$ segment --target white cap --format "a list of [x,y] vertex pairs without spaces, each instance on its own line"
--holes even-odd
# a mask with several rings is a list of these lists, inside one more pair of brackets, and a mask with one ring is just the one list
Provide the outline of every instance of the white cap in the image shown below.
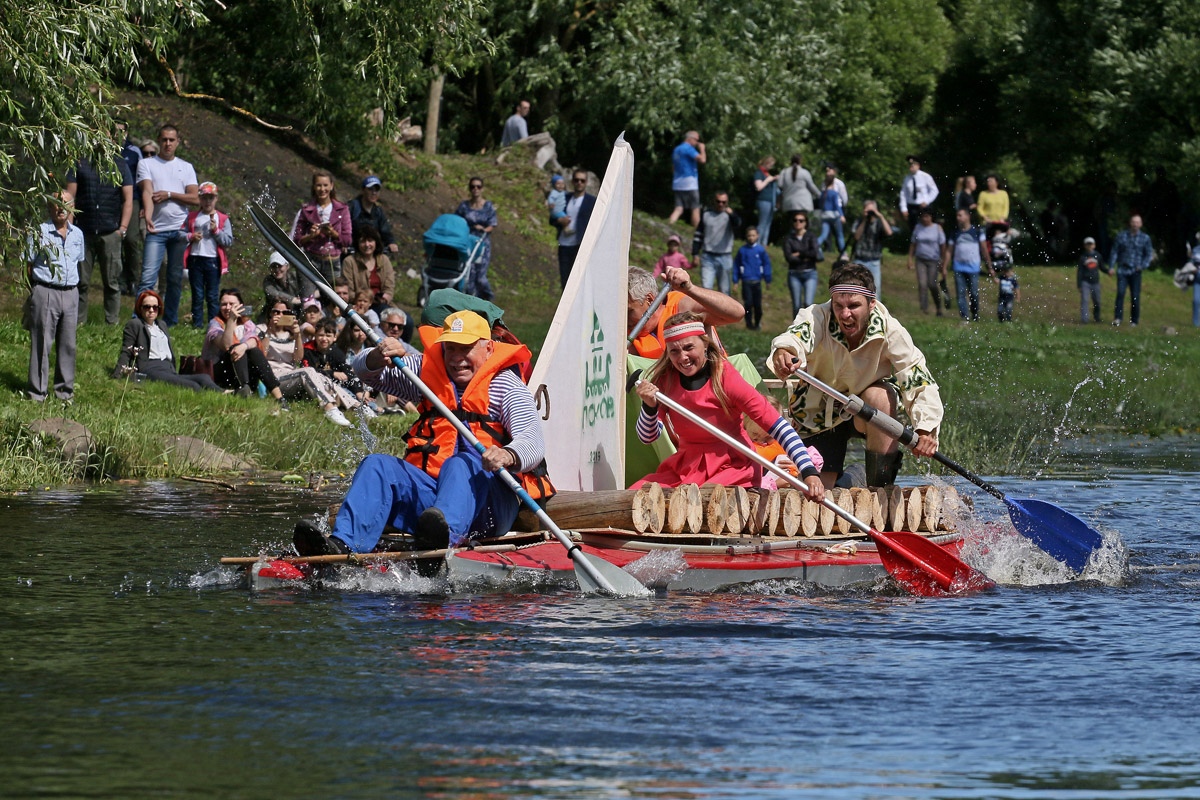
[[287,259],[278,252],[273,250],[268,261],[270,265],[281,264],[288,264]]

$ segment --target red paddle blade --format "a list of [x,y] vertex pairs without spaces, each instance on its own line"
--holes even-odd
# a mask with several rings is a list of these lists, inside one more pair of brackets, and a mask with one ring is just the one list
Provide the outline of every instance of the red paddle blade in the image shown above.
[[888,572],[910,592],[916,596],[939,597],[968,594],[993,587],[994,583],[982,573],[927,538],[911,532],[880,532],[873,529],[868,533],[877,546],[882,561]]

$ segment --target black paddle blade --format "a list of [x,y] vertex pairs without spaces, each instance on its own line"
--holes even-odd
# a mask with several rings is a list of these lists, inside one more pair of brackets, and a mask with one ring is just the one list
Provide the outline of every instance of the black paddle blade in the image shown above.
[[633,372],[628,378],[626,384],[626,391],[627,393],[633,390],[641,376],[643,371],[639,369]]
[[1080,519],[1054,504],[1029,498],[1015,498],[1006,496],[1005,501],[1012,523],[1019,533],[1033,541],[1039,548],[1078,572],[1085,568],[1093,552],[1099,549],[1103,542],[1103,536]]

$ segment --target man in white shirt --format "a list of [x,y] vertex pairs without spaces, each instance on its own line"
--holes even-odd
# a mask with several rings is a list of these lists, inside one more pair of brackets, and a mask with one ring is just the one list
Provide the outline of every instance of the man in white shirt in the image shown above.
[[167,260],[167,284],[164,299],[163,321],[170,327],[178,323],[178,310],[182,289],[183,259],[188,240],[182,227],[188,215],[189,206],[199,206],[198,180],[191,163],[174,156],[180,141],[178,129],[167,123],[158,130],[158,155],[139,161],[136,176],[137,189],[142,202],[142,212],[146,225],[142,275],[137,293],[156,288],[165,252]]
[[596,197],[586,192],[589,174],[584,170],[576,169],[572,177],[572,192],[568,197],[564,216],[554,221],[561,228],[558,237],[558,259],[561,284],[564,290],[596,202]]
[[506,147],[520,140],[529,137],[526,118],[532,106],[528,100],[521,100],[516,107],[515,113],[506,120],[502,135],[501,146]]
[[921,160],[917,155],[908,155],[909,174],[903,181],[900,193],[899,206],[901,213],[910,224],[914,225],[919,218],[921,211],[932,204],[938,196],[939,192],[935,182],[931,175],[921,170]]

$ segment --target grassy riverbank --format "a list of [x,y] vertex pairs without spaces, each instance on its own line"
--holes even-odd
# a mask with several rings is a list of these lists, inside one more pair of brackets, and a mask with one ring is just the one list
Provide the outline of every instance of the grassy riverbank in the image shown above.
[[[1019,267],[1023,300],[1017,304],[1014,323],[1002,325],[995,321],[994,289],[985,282],[980,323],[962,326],[954,309],[942,318],[920,314],[913,277],[897,254],[884,259],[883,300],[926,354],[947,406],[942,450],[974,470],[992,474],[1028,472],[1043,464],[1056,440],[1094,432],[1149,433],[1200,432],[1190,400],[1200,394],[1200,335],[1190,325],[1190,294],[1178,291],[1164,272],[1146,274],[1140,327],[1080,324],[1073,267]],[[409,418],[391,415],[370,422],[371,442],[358,431],[333,427],[312,402],[297,402],[289,414],[273,416],[274,403],[183,391],[163,384],[118,382],[109,377],[121,342],[121,327],[103,325],[100,295],[93,291],[89,324],[79,329],[76,402],[69,410],[52,400],[41,406],[22,399],[28,364],[28,334],[20,328],[19,264],[4,264],[0,298],[0,382],[0,492],[57,484],[74,478],[42,443],[25,432],[25,425],[39,417],[68,416],[87,426],[96,438],[98,456],[88,474],[99,479],[175,476],[195,473],[164,444],[165,437],[183,435],[203,439],[266,470],[347,472],[371,449],[399,452]],[[494,240],[493,283],[509,324],[537,353],[559,296],[552,231],[546,226],[540,173],[512,152],[504,165],[487,156],[407,156],[402,172],[423,177],[408,192],[384,192],[401,246],[398,271],[421,267],[420,234],[437,213],[453,210],[469,175],[481,175],[502,220]],[[305,196],[311,167],[297,154],[236,123],[165,98],[146,98],[135,108],[148,120],[174,117],[189,131],[205,131],[208,141],[184,137],[201,179],[216,175],[222,182],[221,206],[233,216],[236,240],[230,278],[257,304],[266,250],[245,215],[244,202],[269,190],[283,215]],[[765,314],[761,333],[733,325],[721,333],[729,350],[746,352],[762,365],[772,336],[790,323],[790,303],[778,248],[770,248],[779,277],[765,292]],[[629,259],[638,266],[651,267],[671,230],[662,219],[636,212]],[[173,332],[177,354],[199,353],[201,334],[182,324]],[[231,166],[229,140],[254,137],[254,161]],[[414,301],[419,281],[399,276],[396,297],[403,304]],[[1111,320],[1114,280],[1105,277],[1103,312]],[[338,175],[343,188],[368,169],[355,166]],[[181,313],[191,306],[186,286]],[[682,225],[672,229],[687,238],[691,232]],[[131,299],[123,298],[125,315],[131,312]]]

